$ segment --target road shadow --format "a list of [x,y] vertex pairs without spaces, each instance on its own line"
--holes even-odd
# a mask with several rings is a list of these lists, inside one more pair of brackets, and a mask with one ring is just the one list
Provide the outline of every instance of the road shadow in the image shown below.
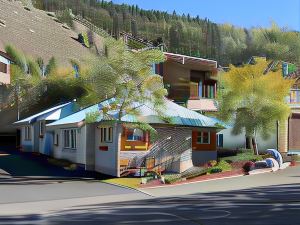
[[[191,224],[220,225],[266,225],[270,224],[275,225],[295,225],[300,224],[300,183],[295,184],[289,184],[269,186],[242,190],[190,195],[179,197],[158,198],[154,199],[103,204],[86,205],[50,213],[40,219],[44,224],[57,225],[69,223],[74,224],[103,224],[107,225],[118,224],[166,224],[170,225],[181,224],[187,225]],[[14,217],[0,217],[0,219],[13,221]],[[23,217],[24,221],[29,221],[30,218]]]
[[62,167],[50,164],[48,161],[48,157],[43,155],[35,155],[31,153],[27,152],[21,152],[17,150],[11,148],[11,149],[0,150],[0,168],[9,174],[13,179],[9,179],[8,177],[0,178],[0,185],[9,183],[14,184],[20,183],[21,184],[26,184],[25,180],[26,181],[31,181],[30,184],[32,184],[32,181],[44,180],[44,181],[48,180],[51,182],[54,180],[70,180],[87,179],[85,178],[94,179],[105,179],[110,177],[93,171],[87,171],[82,167],[79,166],[76,170],[67,170]]

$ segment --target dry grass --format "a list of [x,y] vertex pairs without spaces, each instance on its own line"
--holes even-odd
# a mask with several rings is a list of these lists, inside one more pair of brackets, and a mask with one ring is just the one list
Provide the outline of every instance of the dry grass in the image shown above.
[[136,189],[139,188],[141,181],[141,179],[139,178],[114,178],[110,179],[104,180],[101,182],[112,184],[120,185]]
[[62,25],[54,21],[46,12],[39,10],[33,8],[29,11],[25,9],[20,2],[13,2],[5,0],[0,0],[0,20],[5,20],[6,27],[0,27],[0,48],[7,44],[15,45],[19,49],[20,49],[30,56],[35,57],[41,56],[47,62],[53,55],[57,60],[57,62],[61,65],[69,64],[69,60],[72,59],[80,60],[91,55],[90,51],[75,40],[78,34],[74,31],[63,28]]

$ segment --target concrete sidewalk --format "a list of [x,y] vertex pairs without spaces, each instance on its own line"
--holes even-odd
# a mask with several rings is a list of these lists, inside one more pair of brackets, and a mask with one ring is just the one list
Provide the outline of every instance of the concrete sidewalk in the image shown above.
[[146,188],[140,189],[144,192],[156,197],[163,197],[180,196],[193,194],[218,192],[239,190],[259,187],[273,185],[292,184],[296,184],[300,183],[300,166],[290,167],[286,169],[277,171],[253,175],[243,176],[232,178],[208,181],[196,183],[190,183],[166,187],[156,188]]

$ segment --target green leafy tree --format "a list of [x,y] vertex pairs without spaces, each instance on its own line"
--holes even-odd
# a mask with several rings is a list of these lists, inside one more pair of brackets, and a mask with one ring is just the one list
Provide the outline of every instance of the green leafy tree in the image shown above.
[[253,65],[246,65],[242,67],[238,67],[230,66],[230,71],[222,75],[221,83],[223,87],[220,92],[220,100],[219,98],[220,108],[219,115],[220,119],[227,121],[233,121],[233,134],[237,135],[245,132],[248,139],[252,140],[252,147],[257,154],[258,150],[256,144],[256,137],[258,133],[262,133],[263,137],[268,138],[271,132],[273,131],[276,121],[280,121],[286,119],[290,113],[290,109],[284,100],[289,93],[293,81],[285,79],[283,77],[280,70],[273,72],[272,70],[266,74],[263,73],[267,67],[267,62],[260,61]]
[[9,56],[11,57],[14,64],[11,65],[11,84],[9,88],[8,98],[4,105],[17,109],[19,113],[30,111],[36,111],[41,110],[62,101],[68,101],[86,95],[85,81],[84,83],[82,79],[74,79],[74,72],[71,66],[69,67],[66,66],[62,68],[58,67],[56,63],[55,58],[51,58],[47,66],[46,72],[44,75],[43,68],[45,68],[43,59],[39,58],[35,60],[26,56],[25,54],[11,45],[7,45],[5,49]]
[[[19,109],[17,110],[20,111],[27,107],[28,103],[34,102],[34,98],[37,93],[38,88],[42,82],[41,77],[41,71],[38,65],[35,61],[30,58],[25,56],[25,54],[17,49],[11,45],[6,45],[5,49],[8,55],[11,57],[14,64],[11,65],[11,82],[8,100],[7,104],[15,106]],[[31,96],[30,100],[26,97],[30,95]]]
[[118,121],[120,121],[124,114],[139,115],[139,110],[133,106],[137,102],[141,104],[148,102],[153,103],[154,109],[162,113],[164,105],[164,98],[167,93],[163,86],[162,77],[152,73],[151,66],[154,63],[158,63],[164,61],[164,56],[162,52],[157,50],[137,51],[133,51],[127,50],[124,44],[121,40],[117,41],[112,39],[106,41],[107,48],[106,57],[102,57],[95,59],[87,74],[82,78],[86,80],[89,94],[82,99],[82,102],[95,104],[106,98],[115,98],[115,101],[109,105],[107,110],[113,109],[118,111]]

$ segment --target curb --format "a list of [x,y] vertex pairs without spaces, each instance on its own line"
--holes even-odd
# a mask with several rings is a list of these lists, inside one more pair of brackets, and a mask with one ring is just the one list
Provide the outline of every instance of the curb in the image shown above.
[[162,185],[151,187],[147,187],[139,189],[139,190],[144,189],[148,189],[163,188],[172,187],[176,186],[185,185],[197,183],[209,182],[210,181],[220,180],[239,177],[246,176],[243,174],[239,175],[232,176],[217,178],[208,180],[196,181],[184,183],[172,184],[166,185]]
[[140,188],[139,190],[144,189],[150,189],[161,188],[172,187],[182,185],[192,184],[196,183],[200,183],[219,180],[225,179],[234,178],[245,176],[249,176],[262,174],[267,173],[276,172],[278,171],[274,171],[270,170],[272,171],[261,171],[257,173],[248,174],[248,175],[243,174],[232,176],[223,177],[219,178],[212,179],[199,181],[196,181],[184,183],[173,184],[167,185],[162,185],[151,187]]

